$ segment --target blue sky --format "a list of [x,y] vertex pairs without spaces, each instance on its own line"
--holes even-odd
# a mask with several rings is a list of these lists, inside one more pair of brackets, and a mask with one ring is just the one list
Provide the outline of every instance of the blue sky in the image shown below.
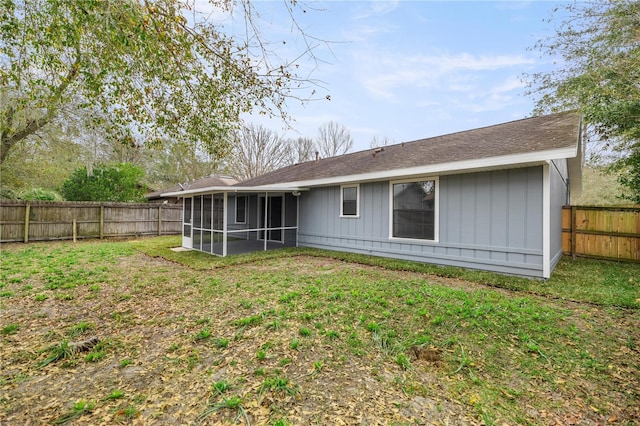
[[[332,120],[346,126],[354,139],[354,150],[368,149],[373,136],[386,137],[397,143],[510,121],[531,115],[534,100],[524,95],[523,74],[547,70],[554,66],[552,58],[541,58],[540,52],[528,50],[538,39],[554,34],[554,23],[547,21],[558,1],[326,1],[305,3],[306,14],[297,13],[297,22],[308,34],[331,43],[320,43],[315,51],[319,63],[301,62],[302,70],[313,70],[311,77],[322,82],[318,92],[321,96],[329,95],[331,100],[314,101],[302,106],[296,101],[289,102],[289,112],[295,120],[292,130],[285,130],[280,121],[257,116],[247,119],[271,128],[289,137],[303,136],[316,137],[320,125]],[[266,39],[273,41],[277,54],[286,57],[302,46],[301,39],[291,28],[290,19],[279,1],[256,2]]]

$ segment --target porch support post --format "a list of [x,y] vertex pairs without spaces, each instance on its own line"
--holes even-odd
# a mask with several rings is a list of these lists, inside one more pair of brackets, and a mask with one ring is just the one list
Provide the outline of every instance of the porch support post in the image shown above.
[[267,251],[267,244],[268,234],[267,230],[268,210],[268,192],[266,192],[265,195],[265,201],[264,222],[263,221],[264,228],[264,251]]
[[227,218],[228,202],[228,194],[227,192],[223,192],[223,245],[222,256],[226,258],[227,252],[227,230],[228,222]]
[[299,201],[300,197],[298,196],[296,196],[296,227],[295,231],[296,241],[296,247],[298,247],[298,240],[299,222],[299,205],[300,205]]

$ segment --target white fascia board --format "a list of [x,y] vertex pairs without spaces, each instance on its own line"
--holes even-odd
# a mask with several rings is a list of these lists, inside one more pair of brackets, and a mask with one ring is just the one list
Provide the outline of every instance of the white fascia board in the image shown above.
[[287,182],[288,184],[301,187],[324,186],[353,182],[375,181],[396,179],[413,176],[437,175],[505,168],[512,168],[546,164],[549,160],[565,158],[574,158],[577,154],[577,147],[565,148],[521,154],[492,157],[487,158],[445,163],[407,168],[396,169],[384,171],[341,176],[303,181]]
[[262,192],[260,193],[269,192],[287,192],[304,191],[309,189],[295,186],[288,186],[266,185],[264,186],[259,186],[245,187],[235,186],[231,187],[227,186],[214,186],[189,190],[170,192],[161,194],[162,197],[177,197],[198,195],[210,193],[249,193]]

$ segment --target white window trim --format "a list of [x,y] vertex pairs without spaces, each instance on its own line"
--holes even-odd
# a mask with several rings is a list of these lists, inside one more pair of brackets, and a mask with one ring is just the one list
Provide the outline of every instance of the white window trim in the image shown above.
[[[240,195],[235,197],[235,201],[234,206],[235,206],[234,213],[234,223],[239,224],[246,224],[247,222],[248,197],[245,195]],[[239,222],[238,220],[237,222],[238,204],[238,199],[240,198],[244,198],[245,202],[244,221]]]
[[[423,177],[419,177],[408,179],[397,180],[389,182],[389,240],[404,242],[409,242],[415,244],[424,244],[428,245],[437,244],[439,241],[439,176],[425,176]],[[393,237],[393,185],[398,184],[426,181],[431,180],[435,182],[434,213],[434,239],[431,240],[416,238]]]
[[[356,219],[360,217],[360,184],[347,184],[340,186],[340,218],[347,218]],[[356,188],[356,215],[344,215],[343,211],[344,203],[343,196],[345,188],[353,188]]]

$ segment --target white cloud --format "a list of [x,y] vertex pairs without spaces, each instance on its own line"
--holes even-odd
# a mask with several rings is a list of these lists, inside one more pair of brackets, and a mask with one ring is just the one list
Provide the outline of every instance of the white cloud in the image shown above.
[[371,9],[374,14],[379,15],[383,15],[388,13],[394,10],[398,7],[398,0],[388,1],[375,0],[371,2]]
[[[355,62],[358,66],[360,80],[365,89],[374,97],[392,99],[399,90],[412,87],[429,88],[454,92],[462,92],[475,90],[477,83],[484,73],[491,73],[501,70],[532,64],[535,60],[521,55],[474,55],[467,53],[453,54],[417,55],[387,54],[383,56],[367,55],[360,53],[356,53]],[[517,83],[512,79],[495,89],[502,91],[514,88],[521,87],[521,83]]]

